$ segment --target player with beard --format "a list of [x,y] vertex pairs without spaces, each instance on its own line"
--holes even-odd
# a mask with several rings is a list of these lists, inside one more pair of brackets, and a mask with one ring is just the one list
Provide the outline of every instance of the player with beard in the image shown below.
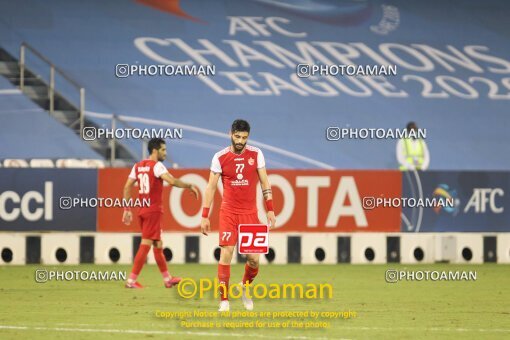
[[[219,225],[219,245],[221,249],[218,271],[221,299],[219,311],[229,311],[228,290],[230,275],[230,266],[238,236],[238,224],[261,224],[258,218],[256,202],[256,185],[260,181],[266,205],[267,215],[267,222],[271,229],[275,227],[276,222],[273,205],[271,188],[266,171],[264,157],[260,149],[247,144],[250,131],[250,124],[244,120],[235,120],[232,124],[230,133],[231,145],[215,154],[211,164],[209,181],[206,189],[202,215],[201,230],[204,235],[208,235],[211,229],[209,217],[210,207],[221,175],[223,186],[223,197],[220,210]],[[253,310],[253,302],[246,293],[247,288],[245,284],[250,284],[257,275],[259,270],[259,254],[247,254],[247,261],[243,278],[241,284],[243,304],[247,310]]]

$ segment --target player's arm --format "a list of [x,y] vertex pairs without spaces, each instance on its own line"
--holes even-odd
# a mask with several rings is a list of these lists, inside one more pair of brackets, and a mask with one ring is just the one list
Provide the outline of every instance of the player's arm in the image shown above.
[[276,226],[276,220],[274,212],[272,197],[272,193],[271,186],[268,179],[267,172],[265,166],[257,169],[265,202],[267,214],[267,222],[271,228],[269,229],[274,229]]
[[160,178],[162,179],[170,185],[173,186],[190,190],[194,195],[198,200],[198,190],[196,186],[190,183],[184,182],[181,180],[172,176],[170,173],[166,172],[166,173],[161,174]]
[[207,235],[210,230],[210,226],[209,213],[214,197],[215,192],[217,188],[218,181],[221,174],[211,171],[208,183],[205,191],[205,195],[202,214],[201,226],[201,230],[202,234]]
[[[136,179],[131,178],[133,177],[128,177],[123,189],[123,197],[125,201],[129,201],[131,198],[131,191],[136,181]],[[128,208],[124,208],[123,216],[122,220],[124,224],[129,225],[131,224],[132,220],[132,213],[130,209]]]

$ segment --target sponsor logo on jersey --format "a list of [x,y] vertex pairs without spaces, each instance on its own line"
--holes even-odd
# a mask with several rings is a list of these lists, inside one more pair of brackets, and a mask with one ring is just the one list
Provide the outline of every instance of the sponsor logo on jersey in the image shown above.
[[249,181],[245,179],[241,179],[239,180],[235,180],[230,182],[231,186],[247,186],[249,185]]

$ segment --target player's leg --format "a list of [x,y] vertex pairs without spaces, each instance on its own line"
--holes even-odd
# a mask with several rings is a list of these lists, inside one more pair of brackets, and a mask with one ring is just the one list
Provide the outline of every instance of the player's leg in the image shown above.
[[220,285],[220,297],[221,301],[228,301],[228,290],[229,284],[231,263],[234,251],[234,246],[230,246],[226,245],[222,246],[220,245],[221,249],[220,254],[220,258],[218,266],[218,280]]
[[[245,285],[247,281],[251,283],[258,273],[259,267],[259,260],[260,254],[247,254],[247,262],[245,266],[245,270],[242,282]],[[239,224],[262,224],[258,218],[258,214],[249,214],[247,215],[239,215]]]
[[153,240],[153,249],[154,257],[164,281],[165,288],[171,288],[182,280],[180,277],[173,277],[169,274],[165,257],[163,253],[163,242],[160,240]]
[[251,284],[256,276],[257,276],[259,268],[259,262],[260,254],[247,254],[247,261],[245,265],[245,270],[242,282],[244,284],[250,283]]
[[125,287],[128,288],[143,288],[143,286],[137,282],[138,275],[139,275],[145,263],[152,244],[152,240],[144,237],[142,233],[142,240],[134,260],[133,266]]
[[146,262],[147,256],[153,243],[153,240],[161,240],[161,213],[147,213],[139,216],[139,221],[142,231],[142,240],[134,260],[133,268],[126,284],[126,288],[144,288],[137,282],[137,278]]
[[221,247],[220,258],[218,265],[218,278],[220,285],[220,299],[221,299],[219,311],[229,311],[228,292],[230,273],[230,266],[234,251],[234,248],[237,241],[237,219],[236,215],[220,210],[220,216],[219,223],[220,221],[219,234],[219,246]]
[[[247,293],[247,284],[251,284],[257,275],[259,270],[259,262],[260,254],[246,254],[247,260],[245,265],[245,269],[242,281],[239,286],[242,291],[242,299],[244,307],[248,310],[253,310],[253,301]],[[260,224],[257,214],[253,214],[249,215],[239,215],[239,224]]]
[[238,286],[242,293],[242,300],[244,307],[248,310],[253,310],[253,301],[250,294],[248,294],[248,288],[251,284],[258,273],[259,267],[259,260],[260,254],[247,254],[247,261],[245,265],[245,271],[243,277],[242,282],[240,282]]

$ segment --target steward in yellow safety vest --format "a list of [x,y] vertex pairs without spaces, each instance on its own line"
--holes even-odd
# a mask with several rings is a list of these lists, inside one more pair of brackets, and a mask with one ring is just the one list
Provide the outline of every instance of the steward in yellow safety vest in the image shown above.
[[425,170],[428,166],[429,161],[428,156],[428,150],[425,141],[419,137],[417,125],[413,122],[409,122],[406,127],[407,133],[408,131],[406,138],[402,138],[397,145],[397,158],[400,164],[399,170],[404,171],[415,169],[418,170]]

